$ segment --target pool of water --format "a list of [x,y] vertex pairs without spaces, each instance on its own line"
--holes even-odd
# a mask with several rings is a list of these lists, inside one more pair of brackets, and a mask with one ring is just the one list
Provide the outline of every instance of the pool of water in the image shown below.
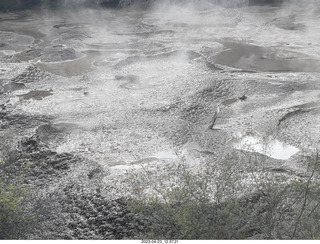
[[282,48],[270,47],[265,47],[247,44],[244,43],[230,42],[223,43],[225,50],[216,55],[215,55],[213,59],[215,63],[236,68],[250,70],[266,72],[320,72],[320,60],[311,57],[307,55]]
[[269,138],[265,139],[261,137],[250,135],[245,135],[247,136],[240,137],[240,139],[233,145],[236,149],[264,154],[272,158],[283,160],[286,160],[300,151],[300,149],[291,145],[289,145],[276,139]]

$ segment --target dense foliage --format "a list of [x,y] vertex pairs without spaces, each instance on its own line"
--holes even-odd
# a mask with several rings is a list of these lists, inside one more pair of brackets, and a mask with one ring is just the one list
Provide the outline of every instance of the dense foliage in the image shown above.
[[319,222],[320,212],[320,185],[319,170],[320,165],[319,154],[311,156],[306,156],[303,161],[308,169],[304,175],[298,176],[291,175],[286,172],[272,172],[267,169],[260,168],[254,160],[249,159],[246,165],[244,159],[235,156],[229,157],[221,162],[209,163],[198,170],[183,163],[179,163],[175,165],[168,165],[166,170],[161,167],[154,169],[144,168],[142,172],[136,174],[130,173],[133,196],[131,208],[145,218],[149,219],[149,230],[143,234],[141,238],[163,239],[300,239],[320,239],[320,226]]
[[31,192],[30,188],[23,184],[23,179],[22,175],[18,176],[13,176],[15,175],[9,173],[4,170],[6,163],[1,159],[0,176],[0,239],[21,239],[25,238],[28,233],[35,225],[36,221],[34,212],[32,212],[32,206],[30,206],[30,202]]
[[[149,5],[149,4],[154,2],[158,2],[158,0],[0,0],[0,11],[17,10],[21,10],[37,6],[47,7],[70,6],[68,7],[81,6],[98,6],[114,8],[121,7],[129,6],[135,3],[141,3],[145,6]],[[277,4],[282,2],[282,0],[228,0],[224,1],[220,0],[211,0],[212,3],[215,3],[229,7],[237,7],[250,4]],[[177,3],[179,2],[185,5],[186,1],[176,0],[167,0],[166,2]],[[166,1],[160,0],[164,3]]]

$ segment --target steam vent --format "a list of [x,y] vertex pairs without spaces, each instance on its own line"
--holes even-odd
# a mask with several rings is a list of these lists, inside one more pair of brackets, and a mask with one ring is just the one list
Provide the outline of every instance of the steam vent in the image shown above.
[[282,239],[301,240],[320,239],[320,125],[320,1],[312,0],[43,0],[0,0],[0,239],[49,240],[137,240],[143,243],[181,243],[185,240]]

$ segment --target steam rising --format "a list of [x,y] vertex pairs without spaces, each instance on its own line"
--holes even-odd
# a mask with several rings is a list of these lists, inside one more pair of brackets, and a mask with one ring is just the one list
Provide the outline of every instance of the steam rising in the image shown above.
[[[316,1],[236,0],[121,0],[118,5],[124,9],[110,9],[102,8],[112,1],[72,0],[59,0],[54,11],[44,8],[41,16],[35,19],[28,32],[40,40],[34,42],[33,49],[19,54],[39,69],[59,76],[56,83],[44,84],[54,91],[52,96],[48,96],[43,103],[38,102],[33,107],[23,103],[23,110],[32,113],[36,111],[58,118],[60,122],[74,123],[86,128],[85,132],[71,134],[63,143],[57,143],[62,151],[80,151],[89,152],[88,147],[95,148],[92,157],[109,155],[117,159],[121,151],[125,160],[139,159],[155,153],[154,146],[167,145],[160,151],[165,151],[172,146],[164,143],[161,136],[165,134],[174,140],[197,133],[200,141],[206,142],[210,138],[202,137],[212,115],[219,105],[231,107],[230,100],[239,108],[234,116],[227,121],[224,117],[224,108],[222,107],[221,117],[215,126],[232,130],[242,130],[248,124],[246,118],[258,118],[264,112],[254,108],[264,107],[268,101],[272,112],[280,104],[274,104],[273,94],[282,91],[276,102],[284,100],[282,92],[288,91],[288,107],[294,107],[298,104],[292,104],[300,94],[291,94],[296,88],[291,86],[291,74],[295,72],[319,72],[320,62],[319,44],[320,34],[318,17],[320,4]],[[9,36],[7,32],[2,33],[3,48],[10,49],[11,39],[22,40],[21,36],[26,34],[23,30],[29,23],[17,22],[18,32]],[[178,132],[182,123],[202,123],[193,127],[191,133]],[[251,93],[261,88],[271,89],[272,99],[259,101],[254,100],[269,99],[269,90],[262,96]],[[12,33],[16,32],[15,25],[9,26],[6,21],[1,21],[6,30],[12,27]],[[274,72],[281,78],[274,78],[272,73],[265,82],[266,74]],[[251,114],[238,116],[239,111],[247,111]],[[245,96],[246,85],[253,89]],[[314,102],[307,97],[301,103]],[[303,89],[306,85],[301,86],[298,77],[299,89]],[[266,85],[271,75],[272,84]],[[155,131],[159,132],[160,136],[154,136]],[[26,49],[25,44],[18,47]],[[223,104],[223,99],[230,102]],[[247,100],[242,102],[241,97]]]

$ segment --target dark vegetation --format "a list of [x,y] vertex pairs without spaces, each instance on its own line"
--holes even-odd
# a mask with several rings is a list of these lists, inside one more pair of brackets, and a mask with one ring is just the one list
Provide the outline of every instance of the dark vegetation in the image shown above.
[[41,2],[41,0],[0,0],[0,11],[15,10],[20,10],[33,7],[40,4]]
[[[30,202],[31,190],[26,186],[22,183],[22,178],[18,177],[10,178],[11,179],[6,178],[2,175],[0,178],[0,239],[17,239],[17,237],[26,238],[26,234],[30,231],[35,227],[36,219],[36,213],[32,212],[32,208],[29,204]],[[1,164],[5,164],[2,160]]]
[[146,228],[143,219],[128,209],[126,199],[109,198],[108,194],[110,185],[102,184],[102,177],[107,173],[98,164],[70,154],[60,154],[51,151],[39,142],[36,136],[22,140],[17,149],[11,148],[6,144],[7,139],[1,138],[0,153],[0,239],[134,239],[137,234]]
[[[79,2],[75,1],[63,0],[0,0],[0,11],[5,11],[22,10],[31,8],[35,7],[56,8],[60,6],[64,6],[64,7],[69,5],[69,7],[79,6]],[[116,8],[122,6],[127,6],[133,3],[141,2],[145,5],[156,0],[103,0],[97,1],[91,0],[87,0],[82,2],[83,6],[95,7],[100,6],[107,8]],[[281,4],[284,0],[250,0],[247,2],[251,5],[257,5],[255,4],[261,5],[268,4],[275,5]],[[233,6],[234,4],[229,5],[233,0],[226,1],[216,0],[217,4],[228,6]],[[180,0],[175,1],[179,2]]]
[[320,157],[318,151],[305,153],[297,159],[305,170],[300,173],[268,165],[270,158],[261,155],[237,151],[215,161],[210,161],[196,167],[185,163],[183,158],[175,163],[145,166],[138,171],[130,170],[127,175],[129,197],[113,199],[108,194],[115,186],[104,183],[102,179],[107,173],[97,164],[69,154],[60,154],[51,151],[41,144],[35,136],[21,141],[17,150],[8,148],[2,139],[0,171],[0,239],[166,239],[320,239]]
[[98,1],[92,0],[81,1],[59,0],[0,0],[0,11],[8,11],[21,10],[33,8],[38,7],[47,8],[51,8],[53,9],[61,7],[95,7],[99,6],[107,8],[117,8],[119,4],[119,0],[102,0]]
[[142,238],[163,239],[320,239],[320,225],[319,221],[320,213],[320,183],[319,179],[320,161],[318,152],[311,156],[304,156],[302,160],[308,170],[302,175],[298,176],[289,174],[284,170],[271,170],[263,167],[253,158],[244,158],[235,154],[226,158],[220,162],[209,163],[197,170],[183,163],[167,166],[167,169],[159,168],[155,170],[144,168],[143,173],[131,174],[133,198],[131,208],[149,221],[149,230],[142,234]]

